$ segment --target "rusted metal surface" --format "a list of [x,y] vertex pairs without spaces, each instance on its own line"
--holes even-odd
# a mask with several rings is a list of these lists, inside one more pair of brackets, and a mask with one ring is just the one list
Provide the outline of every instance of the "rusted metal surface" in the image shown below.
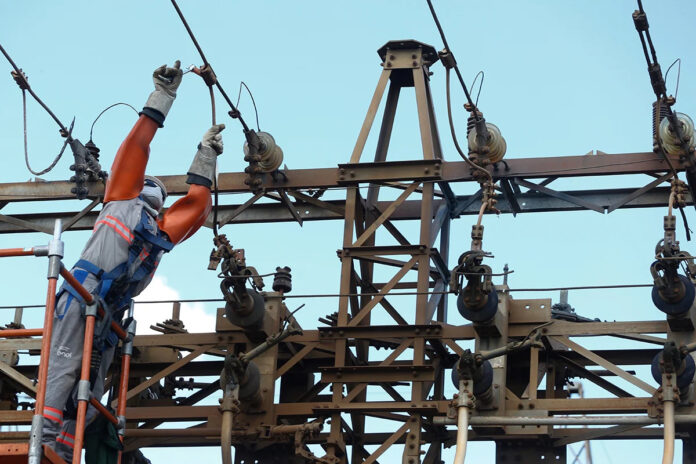
[[[471,168],[463,161],[444,161],[429,86],[428,66],[435,58],[425,44],[413,50],[404,47],[407,41],[387,44],[382,52],[385,63],[348,164],[318,169],[285,170],[286,178],[264,176],[262,193],[252,194],[245,183],[246,173],[221,173],[218,184],[220,193],[238,194],[233,203],[219,207],[219,224],[325,220],[343,220],[338,310],[326,325],[286,338],[255,359],[261,376],[257,401],[236,412],[231,437],[241,456],[304,452],[306,444],[320,443],[328,454],[316,462],[331,464],[374,462],[395,446],[407,464],[440,462],[442,447],[454,440],[454,431],[432,421],[444,423],[457,412],[446,393],[452,367],[472,340],[477,351],[500,350],[525,338],[542,323],[541,344],[494,359],[491,401],[474,411],[476,415],[495,417],[544,417],[556,415],[617,416],[615,427],[576,429],[552,426],[522,427],[511,418],[509,423],[474,425],[468,439],[499,442],[498,460],[536,460],[565,455],[565,445],[589,439],[661,439],[661,429],[619,425],[618,415],[637,414],[656,420],[659,413],[651,384],[638,376],[636,367],[649,365],[664,337],[674,335],[667,321],[575,322],[551,319],[550,298],[512,300],[505,286],[500,286],[497,318],[489,326],[447,323],[450,223],[455,218],[479,213],[481,193],[454,196],[448,183],[472,181]],[[279,329],[288,313],[280,293],[265,293],[267,315],[260,339],[231,324],[220,308],[214,333],[187,333],[169,324],[158,325],[163,334],[135,336],[135,351],[120,391],[127,419],[124,444],[127,450],[147,446],[215,446],[221,443],[222,420],[220,407],[201,401],[221,398],[220,384],[207,377],[221,375],[227,353],[248,353]],[[670,189],[661,186],[668,164],[654,153],[598,154],[580,156],[507,159],[508,168],[490,169],[494,179],[501,180],[503,193],[496,206],[503,213],[592,210],[603,213],[622,208],[666,206]],[[92,229],[103,185],[88,182],[90,205],[72,212],[43,212],[0,217],[0,233],[47,231],[56,217],[63,218],[72,231]],[[410,161],[388,161],[387,156],[398,101],[403,87],[414,87],[421,143]],[[0,183],[0,201],[8,203],[73,199],[69,182]],[[562,191],[550,187],[557,177],[650,174],[657,178],[635,188]],[[30,391],[36,362],[26,355],[18,365],[0,364],[0,373],[16,391]],[[583,347],[584,338],[609,335],[652,344],[647,348],[627,350],[590,350]],[[571,398],[565,377],[584,378],[607,391],[600,398]],[[27,425],[32,414],[0,400],[0,424]],[[41,338],[0,339],[0,353],[41,348]],[[365,163],[364,149],[385,93],[386,100],[374,156]],[[184,176],[161,176],[171,196],[181,196],[189,189]],[[376,432],[365,426],[368,418],[381,418],[385,431]],[[41,336],[41,332],[9,329],[0,335]],[[378,311],[395,319],[392,325],[374,325]],[[323,199],[321,189],[338,190],[345,199]],[[314,421],[326,421],[321,433],[302,435],[304,428],[321,429]],[[400,288],[414,292],[394,303],[393,295]],[[19,439],[17,432],[2,432],[0,442]],[[694,405],[682,404],[678,414],[694,414]],[[629,383],[633,391],[615,385],[615,377]],[[115,366],[109,384],[115,385],[120,374]],[[417,221],[417,227],[398,228],[405,221]],[[670,160],[679,171],[685,168],[676,157]],[[270,193],[279,190],[296,202]],[[265,194],[272,202],[258,203]],[[177,423],[194,422],[190,428]],[[425,455],[424,443],[432,444]]]

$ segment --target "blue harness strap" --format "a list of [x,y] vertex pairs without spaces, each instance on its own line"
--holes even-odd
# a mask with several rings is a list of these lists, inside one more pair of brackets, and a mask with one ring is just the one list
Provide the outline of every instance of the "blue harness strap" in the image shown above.
[[[56,316],[57,316],[59,320],[62,320],[67,313],[69,307],[72,302],[73,298],[75,298],[82,303],[83,299],[71,285],[64,281],[57,295],[56,302],[62,293],[66,292],[69,294],[62,312],[56,312]],[[82,269],[74,269],[73,275],[80,284],[84,283],[89,273],[89,271]]]
[[[128,306],[140,282],[154,272],[158,264],[157,259],[162,252],[169,252],[175,245],[168,240],[149,223],[147,212],[143,209],[141,215],[141,219],[133,231],[134,239],[128,249],[128,256],[127,261],[120,264],[107,272],[91,262],[83,259],[78,260],[72,272],[81,284],[89,274],[93,274],[100,282],[96,294],[110,307],[109,315],[118,320],[122,317],[122,310]],[[84,301],[75,290],[65,282],[60,290],[70,293],[66,306],[66,310],[73,297],[82,302]],[[107,341],[111,346],[116,343],[115,333],[111,332]],[[58,317],[63,318],[64,313]]]

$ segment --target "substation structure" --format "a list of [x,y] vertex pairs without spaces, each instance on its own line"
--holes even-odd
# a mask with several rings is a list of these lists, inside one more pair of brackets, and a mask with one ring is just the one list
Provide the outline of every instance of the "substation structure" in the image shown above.
[[[220,225],[297,221],[343,220],[343,240],[337,253],[341,262],[339,310],[322,325],[289,336],[254,359],[261,377],[253,399],[242,403],[229,432],[237,463],[374,463],[391,447],[401,447],[404,463],[440,464],[442,448],[454,445],[458,400],[444,395],[453,368],[465,351],[457,342],[475,339],[475,352],[491,352],[535,336],[538,342],[491,359],[493,385],[471,409],[469,440],[495,441],[497,463],[530,462],[566,462],[566,445],[592,439],[663,439],[663,428],[646,426],[662,423],[661,395],[653,379],[642,379],[620,366],[650,365],[668,338],[684,345],[694,341],[692,314],[678,324],[668,321],[581,322],[552,318],[552,299],[513,299],[505,285],[496,285],[498,306],[493,320],[472,323],[448,314],[447,293],[451,276],[450,252],[466,252],[469,243],[450,243],[450,221],[478,215],[483,194],[454,196],[450,183],[473,181],[469,163],[444,160],[429,85],[430,67],[439,59],[433,48],[412,40],[387,43],[380,51],[384,66],[349,162],[331,168],[286,170],[284,176],[265,176],[259,193],[250,192],[243,173],[221,173],[218,182],[220,192],[250,196],[247,201],[219,206]],[[215,332],[187,333],[178,318],[178,303],[174,303],[172,319],[158,326],[162,334],[136,336],[127,395],[125,449],[155,446],[220,446],[223,431],[222,414],[218,405],[198,405],[203,399],[221,397],[220,382],[196,379],[220,375],[228,353],[246,353],[279,330],[288,313],[282,292],[264,292],[265,318],[253,331],[232,324],[220,307]],[[670,188],[661,186],[669,177],[667,162],[657,153],[597,154],[577,156],[514,159],[489,170],[501,189],[496,207],[505,214],[586,210],[608,213],[621,208],[667,207]],[[104,185],[91,183],[86,207],[63,213],[52,211],[50,201],[75,199],[68,181],[0,184],[0,203],[29,202],[47,212],[0,216],[0,233],[51,232],[54,219],[62,218],[65,231],[92,229]],[[0,425],[25,425],[31,422],[30,406],[16,403],[18,393],[33,394],[40,337],[0,340]],[[414,86],[421,143],[412,161],[388,161],[387,154],[400,90]],[[631,175],[644,173],[647,183],[631,189],[554,190],[550,184],[558,178]],[[695,421],[692,383],[676,407],[676,437],[684,442],[684,462],[695,462],[692,425]],[[577,338],[609,335],[645,344],[643,349],[589,351]],[[569,384],[573,378],[593,383],[607,392],[603,398],[577,398]],[[364,146],[386,92],[375,156],[365,161]],[[161,176],[171,196],[186,193],[185,176]],[[612,383],[612,376],[625,380],[643,392],[637,397]],[[3,431],[0,440],[13,443],[27,438],[29,433]],[[374,325],[370,319],[380,310],[394,319],[390,325]],[[321,195],[327,190],[344,189],[345,200],[324,200]],[[365,427],[366,417],[383,419],[378,432]],[[388,230],[390,244],[379,244],[374,232]],[[420,224],[414,236],[401,229],[406,222]],[[308,444],[321,444],[325,454],[309,452]],[[678,156],[670,158],[677,171],[685,169]],[[372,347],[387,350],[376,361]],[[194,421],[198,425],[183,427],[175,423]],[[376,279],[389,270],[391,279]],[[263,196],[276,202],[256,203]]]

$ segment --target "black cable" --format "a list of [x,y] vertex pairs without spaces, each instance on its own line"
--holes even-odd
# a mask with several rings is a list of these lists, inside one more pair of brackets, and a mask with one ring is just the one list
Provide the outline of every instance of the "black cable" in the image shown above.
[[[68,131],[66,128],[53,112],[48,107],[35,93],[30,86],[23,72],[15,63],[9,55],[2,46],[0,43],[0,51],[5,57],[13,68],[26,87],[26,89],[32,96],[44,109],[52,118],[56,122],[60,128],[63,134],[68,133]],[[72,140],[69,136],[68,141]]]
[[676,101],[678,93],[680,78],[681,68],[681,58],[678,58],[670,65],[665,74],[664,79],[666,82],[669,73],[673,66],[678,63],[678,71],[675,92],[674,97],[675,101]]
[[468,103],[473,107],[473,116],[475,121],[478,122],[482,119],[477,113],[476,108],[459,69],[454,58],[452,51],[449,46],[443,30],[433,6],[431,0],[426,0],[435,23],[443,42],[445,48],[450,55],[451,53],[454,63],[454,68],[458,78],[466,96]]
[[106,112],[114,107],[121,105],[126,106],[130,108],[137,114],[139,114],[139,112],[131,105],[127,103],[123,102],[118,102],[108,106],[98,114],[98,115],[93,122],[90,128],[90,133],[89,140],[93,140],[93,129],[96,123],[100,118]]
[[[472,169],[480,171],[486,175],[491,182],[494,182],[489,171],[471,161],[467,155],[463,151],[459,145],[454,126],[451,108],[450,81],[450,69],[446,67],[446,89],[447,111],[450,129],[453,141],[456,149],[462,158],[469,164]],[[473,113],[476,113],[475,108]]]
[[240,81],[240,85],[239,89],[237,102],[237,106],[239,106],[239,104],[241,96],[242,86],[246,89],[251,99],[254,108],[257,126],[257,131],[260,131],[260,129],[258,113],[257,107],[252,93],[249,88],[244,81]]
[[[650,36],[648,20],[641,0],[637,0],[638,10],[632,14],[634,23],[642,44],[654,93],[656,97],[654,127],[659,128],[660,123],[661,105],[664,105],[667,112],[666,117],[672,130],[678,138],[680,146],[684,152],[684,156],[688,156],[690,152],[689,147],[683,136],[680,123],[676,115],[672,110],[670,105],[666,103],[667,95],[665,80],[670,68],[678,61],[676,59],[663,78],[654,46]],[[688,187],[692,197],[696,196],[696,175],[689,159],[687,159],[686,177]],[[658,130],[655,139],[658,150],[668,164],[675,180],[680,179],[665,150]],[[684,222],[687,240],[690,240],[690,230],[686,221],[686,216],[680,204],[679,209]],[[646,47],[646,39],[650,49],[651,60]]]
[[218,235],[218,209],[219,205],[218,200],[219,191],[217,181],[217,172],[213,177],[214,196],[213,215],[213,220],[212,229],[215,237],[219,236]]
[[[69,138],[66,138],[58,154],[47,168],[39,171],[34,171],[30,165],[28,153],[27,121],[26,97],[26,93],[25,89],[22,89],[23,115],[23,139],[25,164],[28,170],[36,176],[40,176],[49,172],[53,169],[62,157],[69,142]],[[73,120],[68,131],[68,136],[71,135],[75,120]]]
[[[204,63],[204,65],[209,67],[212,72],[212,67],[206,58],[201,47],[200,46],[186,20],[176,1],[177,0],[170,0],[188,33],[200,55]],[[223,97],[232,109],[230,116],[239,120],[243,127],[245,133],[249,131],[248,127],[237,107],[233,104],[231,100],[227,95],[217,78],[215,78],[215,84]]]
[[483,70],[480,70],[476,75],[471,85],[472,90],[473,89],[479,76],[481,76],[481,81],[477,95],[475,105],[475,107],[478,107],[478,103],[482,88],[484,82],[485,74]]

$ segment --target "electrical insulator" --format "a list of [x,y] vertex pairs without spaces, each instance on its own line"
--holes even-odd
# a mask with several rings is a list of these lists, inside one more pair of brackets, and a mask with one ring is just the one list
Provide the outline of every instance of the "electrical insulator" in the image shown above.
[[[684,153],[677,135],[670,127],[669,120],[665,117],[661,122],[659,128],[659,135],[666,152],[671,155],[684,155]],[[683,139],[687,144],[690,150],[694,148],[694,121],[685,113],[675,113],[681,127]]]
[[[663,100],[658,101],[660,102],[653,102],[652,106],[653,140],[653,144],[656,144],[659,129],[661,121],[666,118],[669,112],[669,107],[671,102],[667,102]],[[659,114],[660,115],[656,114],[659,107]]]
[[[679,389],[684,389],[688,387],[693,380],[696,373],[696,363],[690,354],[687,354],[684,358],[682,365],[678,368],[676,373],[677,379],[676,384]],[[663,351],[659,351],[653,358],[651,364],[651,373],[653,378],[658,385],[662,385],[662,370],[661,366],[663,359]]]
[[[489,403],[493,398],[492,394],[493,374],[493,369],[491,363],[487,360],[486,360],[472,372],[468,372],[468,376],[472,380],[474,385],[473,392],[476,397],[476,399],[482,403]],[[452,383],[456,389],[459,389],[459,382],[461,378],[461,375],[458,369],[458,366],[461,360],[461,357],[452,369],[451,376]]]
[[[507,147],[506,142],[497,126],[491,123],[485,122],[489,133],[489,138],[485,146],[488,150],[487,156],[491,163],[496,163],[502,160],[506,152]],[[479,149],[476,140],[476,130],[474,129],[470,130],[468,134],[468,146],[470,152],[477,152]]]
[[286,293],[290,292],[292,288],[291,273],[290,274],[291,268],[286,266],[284,267],[277,267],[272,286],[273,290],[277,292],[281,292]]
[[[283,160],[283,151],[276,143],[272,135],[266,132],[260,131],[257,134],[262,144],[261,150],[257,153],[258,159],[258,167],[264,172],[273,172],[279,168]],[[249,151],[248,147],[248,143],[244,143],[244,154],[248,155]]]

